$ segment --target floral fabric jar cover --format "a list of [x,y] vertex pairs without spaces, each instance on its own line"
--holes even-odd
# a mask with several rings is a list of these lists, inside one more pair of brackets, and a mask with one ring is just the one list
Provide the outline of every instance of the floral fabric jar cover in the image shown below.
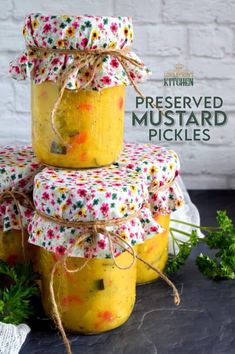
[[[68,255],[72,256],[88,258],[88,257],[105,258],[111,258],[111,253],[108,238],[104,235],[99,233],[96,237],[95,246],[92,242],[92,237],[89,237],[78,246],[70,247],[70,245],[75,243],[77,237],[84,234],[84,228],[80,226],[76,228],[59,225],[59,222],[48,220],[43,217],[41,213],[52,217],[66,221],[88,221],[121,219],[133,215],[133,219],[127,221],[120,225],[106,226],[106,229],[117,234],[130,244],[133,245],[144,242],[145,239],[163,231],[159,224],[154,220],[149,209],[144,206],[148,199],[148,193],[145,179],[140,177],[139,173],[133,171],[129,171],[124,167],[109,166],[100,169],[80,170],[66,170],[46,168],[36,176],[34,188],[34,201],[36,209],[40,214],[36,213],[29,227],[29,242],[42,247],[48,250],[60,254],[64,254],[68,249]],[[126,250],[114,243],[114,253],[115,257]],[[140,215],[134,215],[141,209]]]
[[[180,168],[180,163],[177,154],[172,150],[152,144],[124,143],[123,150],[118,160],[114,165],[122,168],[125,166],[127,169],[138,172],[140,175],[145,177],[148,185],[150,197],[150,204],[153,215],[158,214],[169,214],[184,204],[184,199],[183,194],[176,181],[175,180],[179,174]],[[151,188],[159,186],[159,191],[151,192]]]
[[[9,191],[16,191],[24,193],[25,195],[32,193],[33,187],[33,180],[35,175],[42,167],[36,159],[31,147],[30,146],[20,147],[13,147],[7,146],[0,149],[0,194]],[[18,212],[14,201],[9,197],[10,199],[2,200],[0,206],[0,224],[4,231],[7,231],[11,229],[19,230],[20,226]],[[22,220],[25,227],[26,227],[31,219],[33,211],[29,208],[20,205],[22,216]]]
[[[120,50],[129,49],[133,42],[133,32],[132,21],[130,17],[111,17],[89,16],[49,16],[36,13],[26,17],[23,33],[28,48],[15,60],[10,65],[10,72],[13,77],[18,80],[24,80],[29,77],[38,84],[48,80],[57,82],[67,67],[74,68],[79,66],[76,52],[66,53],[53,51],[53,49],[62,50],[75,50],[80,51],[101,49]],[[113,55],[106,55],[102,59],[98,66],[93,79],[86,89],[100,90],[101,89],[119,85],[129,85],[130,81],[120,62]],[[92,61],[81,69],[74,72],[66,78],[66,85],[67,89],[83,88],[91,77],[93,69]],[[126,67],[131,78],[137,83],[145,80],[149,76],[150,72],[134,52],[128,51],[125,55],[138,61],[141,65],[135,66],[126,60]],[[45,49],[39,56],[33,47]]]

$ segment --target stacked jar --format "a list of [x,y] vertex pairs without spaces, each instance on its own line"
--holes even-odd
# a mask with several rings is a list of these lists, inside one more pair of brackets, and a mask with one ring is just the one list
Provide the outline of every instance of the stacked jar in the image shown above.
[[0,149],[0,226],[0,260],[5,261],[11,264],[21,263],[32,258],[33,249],[29,245],[27,242],[28,238],[27,228],[33,214],[32,198],[33,180],[36,173],[41,169],[41,165],[36,159],[32,151],[31,147],[10,147],[9,146]]
[[[171,213],[182,206],[184,202],[183,194],[177,183],[177,179],[180,169],[180,163],[177,154],[172,150],[152,144],[136,144],[125,143],[119,159],[115,164],[116,166],[125,167],[129,170],[138,172],[141,176],[146,178],[146,183],[148,187],[149,195],[149,199],[148,203],[155,221],[158,222],[163,229],[163,233],[158,231],[154,237],[146,238],[145,242],[138,246],[138,254],[150,264],[161,271],[163,271],[166,265],[168,257],[169,227]],[[137,260],[137,283],[140,284],[150,282],[157,279],[159,275],[147,265]]]
[[125,86],[142,81],[150,74],[148,70],[137,56],[130,50],[133,40],[133,30],[131,18],[127,17],[61,16],[44,16],[40,14],[33,14],[26,17],[23,32],[27,47],[25,52],[10,64],[10,74],[18,80],[23,80],[30,76],[32,83],[32,126],[33,148],[38,158],[42,163],[53,166],[73,168],[83,168],[104,166],[116,161],[122,149],[124,120]]
[[145,238],[154,236],[159,226],[153,218],[149,209],[145,207],[148,197],[148,193],[145,181],[136,172],[128,171],[125,167],[121,168],[112,166],[99,169],[82,170],[72,171],[46,168],[35,177],[34,200],[36,211],[33,221],[30,226],[30,242],[40,247],[39,267],[42,273],[42,296],[44,307],[49,315],[53,312],[53,307],[50,301],[50,286],[52,269],[60,257],[66,255],[66,262],[68,269],[77,270],[71,273],[64,267],[64,263],[59,264],[54,278],[54,291],[64,326],[67,330],[85,333],[93,333],[105,331],[115,328],[125,322],[131,313],[135,302],[136,272],[136,264],[134,255],[137,245],[143,242]]

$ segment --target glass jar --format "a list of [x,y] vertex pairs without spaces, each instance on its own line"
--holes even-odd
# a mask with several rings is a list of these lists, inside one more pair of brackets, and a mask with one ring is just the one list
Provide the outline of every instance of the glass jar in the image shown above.
[[26,50],[10,63],[9,71],[13,78],[19,80],[25,80],[28,76],[32,82],[32,110],[33,146],[38,159],[45,164],[54,166],[70,168],[84,168],[104,166],[116,161],[121,151],[123,139],[125,88],[129,84],[135,88],[138,83],[144,81],[151,72],[131,49],[133,41],[133,29],[131,17],[83,16],[65,15],[55,16],[33,13],[25,17],[23,32],[26,44]]
[[[138,245],[138,255],[153,266],[157,268],[162,271],[163,271],[167,262],[168,256],[168,242],[169,232],[170,214],[164,215],[158,214],[154,218],[165,230],[164,232],[156,235],[148,239],[142,244]],[[146,283],[151,282],[159,278],[159,275],[145,264],[138,260],[137,261],[137,284],[142,284]]]
[[[136,263],[130,269],[120,269],[115,266],[112,259],[90,259],[87,265],[80,271],[73,273],[68,273],[62,265],[56,270],[54,281],[54,291],[57,303],[64,328],[68,331],[88,334],[99,333],[111,330],[123,324],[128,319],[132,312],[135,303],[136,285]],[[52,306],[50,301],[49,286],[51,278],[51,272],[54,265],[58,258],[56,254],[50,252],[40,247],[39,256],[39,268],[41,272],[42,292],[42,302],[47,315],[52,316]],[[75,269],[80,267],[85,263],[85,258],[69,257],[67,260],[67,265],[69,269]],[[129,253],[125,252],[116,258],[120,265],[127,266],[130,264],[132,259]]]
[[[34,178],[34,202],[36,210],[29,228],[29,242],[39,248],[39,267],[41,274],[43,303],[47,314],[51,315],[52,307],[50,289],[52,269],[59,256],[65,256],[68,260],[68,269],[80,269],[74,273],[68,272],[64,266],[59,264],[56,270],[53,285],[54,293],[64,327],[69,331],[87,333],[95,333],[110,330],[119,326],[125,322],[131,314],[135,299],[136,277],[136,262],[132,248],[136,250],[137,244],[142,243],[145,236],[150,237],[155,235],[158,225],[152,217],[150,209],[145,206],[148,198],[148,192],[145,180],[140,178],[138,173],[120,167],[108,166],[98,169],[86,169],[72,170],[45,168]],[[81,269],[81,267],[87,259],[87,264]]]
[[68,147],[61,142],[53,131],[51,121],[51,112],[59,92],[58,84],[49,81],[39,84],[32,83],[32,126],[33,148],[39,160],[46,164],[59,167],[80,168],[97,167],[109,164],[116,160],[122,148],[123,137],[124,115],[125,86],[117,86],[104,89],[100,91],[88,90],[65,90],[60,104],[55,115],[55,125]]
[[[22,238],[21,231],[19,230],[11,230],[3,232],[2,228],[0,231],[0,260],[6,261],[10,264],[22,263],[24,260],[22,246]],[[26,242],[25,245],[26,247]]]
[[0,260],[4,261],[12,265],[29,261],[31,261],[34,265],[36,256],[36,247],[28,243],[28,234],[26,230],[24,230],[24,235],[25,239],[24,246],[24,251],[22,245],[22,235],[21,230],[16,230],[12,229],[8,231],[4,231],[0,228]]
[[[168,257],[168,242],[169,230],[170,214],[182,206],[184,202],[184,197],[182,192],[177,183],[176,179],[179,174],[180,168],[180,163],[177,154],[172,150],[167,149],[154,144],[147,144],[125,143],[119,159],[114,165],[137,171],[141,177],[145,176],[149,191],[149,207],[154,218],[165,231],[162,234],[156,231],[154,236],[150,237],[146,237],[143,244],[138,245],[138,252],[139,256],[160,270],[164,270]],[[137,283],[140,284],[153,281],[159,277],[157,273],[152,270],[141,262],[137,260]]]
[[[27,227],[32,218],[33,212],[32,197],[33,183],[36,173],[42,169],[42,167],[36,159],[31,146],[7,146],[0,148],[0,260],[6,261],[12,264],[20,263],[28,260],[34,257],[33,252],[33,246],[28,244],[28,236]],[[24,229],[24,245],[22,245],[22,237],[23,237],[21,229],[22,225]]]

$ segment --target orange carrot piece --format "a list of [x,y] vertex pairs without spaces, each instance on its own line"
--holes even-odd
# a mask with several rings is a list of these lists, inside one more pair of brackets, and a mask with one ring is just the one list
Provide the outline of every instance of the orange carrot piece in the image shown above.
[[75,107],[78,109],[83,110],[90,112],[92,111],[93,107],[93,105],[88,103],[81,103]]
[[104,320],[109,322],[113,321],[114,317],[111,311],[105,310],[107,311],[103,311],[99,313],[98,317],[100,317]]

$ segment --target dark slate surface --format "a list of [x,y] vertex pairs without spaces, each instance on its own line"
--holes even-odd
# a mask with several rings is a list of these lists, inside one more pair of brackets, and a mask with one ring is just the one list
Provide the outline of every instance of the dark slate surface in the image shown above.
[[[137,292],[137,301],[134,312],[128,322],[120,328],[111,332],[99,335],[89,336],[69,336],[72,344],[73,353],[90,354],[196,354],[235,354],[235,281],[224,281],[218,282],[206,279],[198,271],[194,263],[194,257],[203,249],[200,245],[193,253],[184,268],[171,278],[181,291],[181,305],[177,308],[173,303],[170,289],[161,281],[138,287]],[[63,344],[59,336],[49,321],[38,321],[33,324],[32,330],[19,354],[60,354],[65,353]],[[202,223],[206,225],[215,225],[215,212],[219,209],[227,209],[235,220],[235,191],[191,191],[190,194],[194,202],[200,210]]]

